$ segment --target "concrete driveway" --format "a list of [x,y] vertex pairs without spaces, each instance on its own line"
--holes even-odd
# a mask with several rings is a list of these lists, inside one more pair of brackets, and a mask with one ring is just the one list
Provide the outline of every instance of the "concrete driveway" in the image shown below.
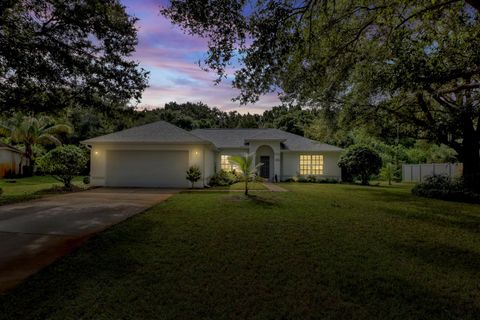
[[11,288],[27,277],[49,264],[59,257],[66,254],[94,234],[145,210],[154,205],[163,201],[179,190],[151,189],[98,188],[86,191],[61,195],[50,196],[35,200],[11,205],[0,206],[0,293]]

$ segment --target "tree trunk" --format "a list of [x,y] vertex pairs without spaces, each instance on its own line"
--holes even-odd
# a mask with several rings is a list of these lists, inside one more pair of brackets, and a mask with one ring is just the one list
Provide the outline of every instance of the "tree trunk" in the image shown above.
[[245,195],[248,195],[248,178],[246,178],[245,181]]
[[463,179],[465,184],[468,188],[476,191],[480,191],[480,141],[476,137],[476,132],[473,132],[473,134],[468,134],[464,135],[462,146],[461,155],[461,159],[463,163]]
[[25,144],[25,155],[28,160],[28,165],[26,166],[28,169],[26,173],[23,174],[27,176],[31,176],[33,175],[34,163],[32,145],[30,144]]

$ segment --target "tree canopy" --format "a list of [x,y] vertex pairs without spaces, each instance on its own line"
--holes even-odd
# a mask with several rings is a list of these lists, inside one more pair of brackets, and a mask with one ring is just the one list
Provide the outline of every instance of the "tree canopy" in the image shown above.
[[64,0],[60,1],[46,0],[4,0],[0,4],[0,110],[50,111],[74,105],[87,106],[98,106],[108,108],[126,104],[132,99],[140,99],[142,91],[146,87],[148,73],[139,67],[130,57],[137,43],[137,33],[135,27],[136,18],[130,17],[118,0]]
[[[447,145],[455,149],[464,165],[464,176],[470,185],[476,184],[480,173],[480,100],[480,28],[478,1],[447,0],[393,1],[379,0],[359,1],[337,0],[306,0],[302,1],[276,0],[257,1],[253,4],[242,0],[200,0],[172,0],[169,6],[161,12],[187,31],[208,38],[210,51],[204,64],[224,77],[228,63],[240,62],[233,85],[241,90],[240,101],[244,103],[257,101],[259,96],[270,91],[280,89],[284,100],[306,106],[317,107],[327,110],[341,110],[349,122],[394,122],[411,135]],[[227,10],[231,10],[229,16],[222,14]],[[221,33],[217,30],[229,31]]]

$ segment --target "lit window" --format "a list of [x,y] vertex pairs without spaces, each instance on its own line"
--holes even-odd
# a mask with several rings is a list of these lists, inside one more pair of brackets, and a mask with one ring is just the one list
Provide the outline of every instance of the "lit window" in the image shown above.
[[323,175],[323,155],[300,155],[300,174],[303,175]]
[[237,170],[238,172],[238,166],[230,162],[230,156],[228,155],[221,155],[221,169],[225,171],[230,171]]

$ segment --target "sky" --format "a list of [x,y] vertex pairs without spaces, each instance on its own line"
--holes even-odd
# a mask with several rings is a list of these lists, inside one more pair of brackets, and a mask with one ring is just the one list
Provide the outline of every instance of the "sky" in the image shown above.
[[143,96],[139,106],[148,108],[163,107],[165,103],[172,101],[180,103],[187,102],[202,102],[212,107],[217,107],[224,111],[236,110],[241,113],[260,113],[280,103],[277,94],[273,93],[262,97],[258,103],[246,105],[241,105],[231,99],[238,95],[239,91],[231,87],[231,80],[226,80],[215,86],[216,76],[214,72],[206,72],[199,67],[198,61],[205,57],[207,50],[207,40],[186,34],[159,13],[161,0],[121,0],[129,14],[138,18],[137,26],[139,42],[136,51],[133,55],[133,59],[139,62],[141,67],[150,71],[149,87],[143,92]]

